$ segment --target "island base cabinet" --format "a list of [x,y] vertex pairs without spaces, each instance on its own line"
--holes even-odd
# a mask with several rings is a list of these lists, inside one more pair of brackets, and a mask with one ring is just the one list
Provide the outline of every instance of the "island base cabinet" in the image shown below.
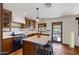
[[23,55],[35,55],[37,51],[37,49],[36,45],[32,43],[27,41],[23,41]]

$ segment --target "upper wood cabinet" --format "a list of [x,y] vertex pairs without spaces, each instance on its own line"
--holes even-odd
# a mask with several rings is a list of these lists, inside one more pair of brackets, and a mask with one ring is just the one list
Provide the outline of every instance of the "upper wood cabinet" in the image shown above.
[[30,19],[25,17],[26,24],[26,28],[30,28],[30,27],[34,29],[35,27],[35,20]]
[[26,25],[25,24],[21,24],[21,29],[25,29],[26,27]]
[[46,23],[40,23],[39,22],[38,27],[46,27]]
[[39,23],[38,26],[38,31],[42,32],[45,31],[46,25],[47,27],[46,23]]
[[35,28],[35,20],[30,20],[30,26],[33,28]]
[[3,10],[3,28],[7,28],[7,29],[11,30],[11,25],[12,13],[11,11],[4,9]]
[[25,17],[26,27],[27,28],[31,27],[30,26],[30,20],[29,19]]

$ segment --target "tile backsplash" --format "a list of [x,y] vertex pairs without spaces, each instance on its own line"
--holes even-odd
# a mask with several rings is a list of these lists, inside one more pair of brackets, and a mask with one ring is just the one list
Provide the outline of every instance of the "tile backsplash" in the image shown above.
[[3,36],[10,36],[12,33],[13,32],[3,32]]
[[22,29],[16,28],[11,28],[11,31],[3,31],[3,36],[9,36],[13,33],[11,32],[15,32],[15,34],[21,34],[27,32],[25,31],[20,30]]

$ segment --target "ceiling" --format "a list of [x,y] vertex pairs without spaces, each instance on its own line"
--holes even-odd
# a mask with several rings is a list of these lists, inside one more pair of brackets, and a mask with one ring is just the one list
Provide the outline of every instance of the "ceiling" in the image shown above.
[[[46,8],[43,3],[4,3],[3,6],[5,9],[8,9],[12,11],[14,17],[20,17],[21,18],[22,17],[23,19],[24,16],[35,19],[37,14],[35,13],[37,13],[36,8],[39,8],[39,17],[42,18],[54,18],[67,15],[71,15],[78,14],[79,12],[79,3],[52,3],[52,7]],[[23,13],[26,12],[26,14]]]

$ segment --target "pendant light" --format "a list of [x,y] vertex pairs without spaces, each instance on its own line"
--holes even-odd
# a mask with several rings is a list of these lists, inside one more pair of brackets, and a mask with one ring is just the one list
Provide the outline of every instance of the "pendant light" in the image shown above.
[[39,18],[38,13],[39,8],[36,8],[37,12],[37,14],[36,21],[39,22]]

